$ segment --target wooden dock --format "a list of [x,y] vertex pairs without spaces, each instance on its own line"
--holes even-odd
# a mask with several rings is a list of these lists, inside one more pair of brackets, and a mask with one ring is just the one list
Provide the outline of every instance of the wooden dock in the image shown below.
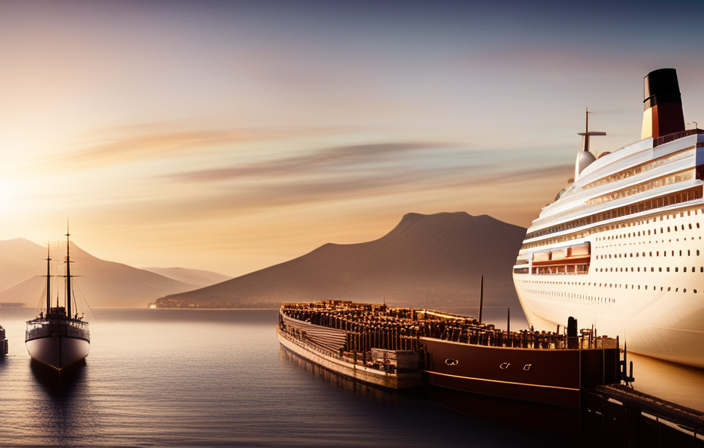
[[621,448],[650,447],[704,447],[704,413],[632,389],[621,385],[598,386],[585,391],[583,416],[588,433],[584,434],[587,447],[617,447]]

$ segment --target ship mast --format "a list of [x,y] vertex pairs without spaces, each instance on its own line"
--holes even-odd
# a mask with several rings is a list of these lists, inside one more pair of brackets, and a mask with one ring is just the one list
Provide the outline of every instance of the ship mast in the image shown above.
[[46,287],[47,291],[46,300],[46,312],[48,316],[51,308],[51,293],[50,276],[51,278],[50,271],[50,260],[51,262],[50,253],[50,243],[48,243],[47,269],[47,282]]
[[589,131],[588,122],[588,118],[589,112],[587,107],[585,114],[586,115],[585,132],[577,134],[583,137],[582,151],[586,152],[590,152],[590,136],[605,136],[606,134],[605,132]]
[[66,302],[67,314],[70,319],[71,317],[71,284],[70,263],[71,265],[70,256],[70,243],[69,238],[70,234],[69,232],[68,221],[67,223],[67,244],[66,267]]

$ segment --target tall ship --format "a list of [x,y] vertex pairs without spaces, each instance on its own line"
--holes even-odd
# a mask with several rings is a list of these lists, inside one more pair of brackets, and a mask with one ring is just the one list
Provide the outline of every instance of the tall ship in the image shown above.
[[53,305],[51,295],[51,258],[49,252],[47,259],[46,292],[46,301],[44,310],[34,319],[27,322],[26,333],[26,345],[28,352],[32,359],[52,367],[58,370],[65,368],[85,359],[89,355],[90,343],[89,324],[79,315],[72,289],[72,284],[70,249],[69,233],[67,231],[67,248],[65,260],[65,291],[63,304],[57,297]]
[[528,229],[513,270],[513,278],[518,296],[529,323],[538,329],[554,329],[572,315],[583,324],[594,324],[603,335],[620,336],[630,351],[687,365],[704,367],[704,203],[704,131],[698,128],[686,130],[677,75],[673,68],[654,70],[644,78],[644,107],[641,141],[597,156],[590,151],[590,137],[606,134],[589,130],[588,121],[575,165],[574,178],[539,215]]

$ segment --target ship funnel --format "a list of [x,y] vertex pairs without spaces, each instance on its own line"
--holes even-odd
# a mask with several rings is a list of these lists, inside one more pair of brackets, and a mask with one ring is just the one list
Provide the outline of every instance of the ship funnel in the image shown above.
[[642,132],[641,139],[654,138],[686,130],[685,126],[681,98],[676,70],[672,68],[665,68],[650,72],[644,79],[644,108]]

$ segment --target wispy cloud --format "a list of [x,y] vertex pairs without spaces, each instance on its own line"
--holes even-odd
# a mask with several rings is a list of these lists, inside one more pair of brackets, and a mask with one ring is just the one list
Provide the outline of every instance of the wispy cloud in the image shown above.
[[174,180],[203,182],[247,178],[262,178],[292,175],[298,175],[315,172],[333,172],[341,170],[359,169],[363,166],[373,169],[374,165],[385,161],[402,160],[397,158],[403,154],[406,158],[408,153],[417,153],[438,150],[448,145],[433,143],[418,143],[398,142],[396,143],[378,143],[333,147],[291,157],[281,158],[234,166],[191,171],[167,176]]
[[61,168],[84,170],[129,163],[135,161],[172,156],[204,155],[210,149],[237,145],[241,143],[333,134],[340,129],[185,129],[173,125],[144,123],[139,125],[116,127],[98,130],[83,135],[70,144],[81,148],[59,154],[42,163],[41,167],[54,169]]

